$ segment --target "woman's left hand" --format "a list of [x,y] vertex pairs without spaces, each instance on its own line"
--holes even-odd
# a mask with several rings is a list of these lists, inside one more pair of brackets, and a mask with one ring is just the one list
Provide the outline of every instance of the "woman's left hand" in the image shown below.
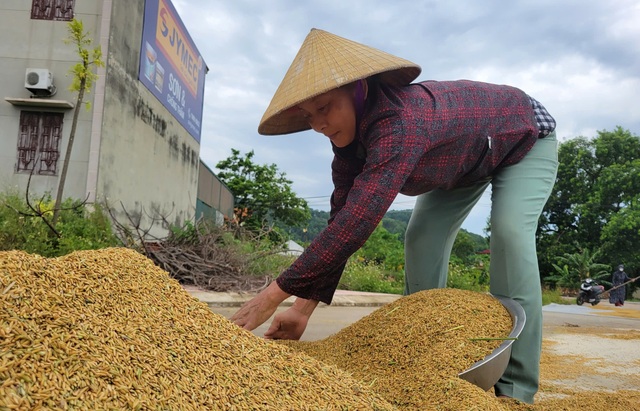
[[268,320],[278,307],[278,305],[291,295],[281,290],[275,281],[262,291],[252,299],[245,303],[230,319],[234,323],[239,326],[250,331],[258,327]]
[[267,339],[299,340],[306,329],[309,317],[299,311],[294,307],[292,307],[276,315],[269,329],[265,332],[264,337]]

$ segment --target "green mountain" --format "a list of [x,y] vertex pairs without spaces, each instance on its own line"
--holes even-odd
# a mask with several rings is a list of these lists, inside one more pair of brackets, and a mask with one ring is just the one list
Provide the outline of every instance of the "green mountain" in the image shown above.
[[[311,209],[311,218],[305,228],[295,227],[280,228],[288,234],[291,239],[301,244],[306,245],[326,227],[330,212]],[[389,232],[393,234],[397,234],[401,242],[404,243],[404,236],[412,211],[409,209],[405,210],[389,210],[383,218],[382,223],[383,227]],[[486,238],[478,234],[471,233],[461,228],[461,231],[467,233],[471,238],[476,247],[476,251],[480,251],[488,248],[488,242]]]

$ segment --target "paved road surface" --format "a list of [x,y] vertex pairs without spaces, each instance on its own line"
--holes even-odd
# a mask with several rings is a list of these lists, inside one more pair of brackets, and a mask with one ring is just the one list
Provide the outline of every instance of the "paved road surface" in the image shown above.
[[[602,302],[597,307],[586,306],[552,304],[543,307],[544,335],[560,332],[563,327],[593,327],[617,329],[640,329],[640,303],[626,303],[624,307],[616,307],[606,302]],[[302,340],[313,341],[325,338],[337,332],[341,329],[355,322],[379,308],[379,306],[331,306],[321,305],[314,311]],[[211,306],[212,311],[229,318],[237,311],[238,307],[219,307]],[[254,334],[262,336],[271,322],[271,319],[255,330]],[[277,312],[282,311],[288,307],[280,307]]]

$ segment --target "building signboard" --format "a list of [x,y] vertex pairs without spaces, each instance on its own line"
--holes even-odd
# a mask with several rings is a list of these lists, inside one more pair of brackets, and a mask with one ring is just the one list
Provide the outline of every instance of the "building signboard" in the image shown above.
[[200,137],[203,111],[204,83],[207,68],[199,52],[170,0],[146,0],[140,61],[139,79],[160,101],[199,143]]

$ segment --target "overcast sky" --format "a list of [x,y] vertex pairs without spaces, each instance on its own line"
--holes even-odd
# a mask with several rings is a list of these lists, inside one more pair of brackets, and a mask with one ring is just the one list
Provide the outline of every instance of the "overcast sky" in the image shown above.
[[[618,125],[640,136],[640,2],[636,0],[448,0],[261,0],[172,0],[209,69],[206,79],[200,157],[215,172],[217,162],[230,156],[232,147],[244,153],[254,150],[256,164],[275,164],[291,181],[297,196],[307,199],[311,208],[327,210],[332,187],[330,175],[331,147],[325,137],[310,131],[283,136],[262,136],[257,133],[258,124],[276,89],[311,28],[318,28],[410,60],[422,66],[422,73],[417,80],[447,80],[468,79],[517,86],[541,102],[558,121],[557,135],[562,140],[579,136],[595,137],[599,130],[611,131]],[[487,192],[462,227],[482,235],[490,208],[490,200]],[[399,196],[391,209],[411,209],[414,202],[411,197]]]

